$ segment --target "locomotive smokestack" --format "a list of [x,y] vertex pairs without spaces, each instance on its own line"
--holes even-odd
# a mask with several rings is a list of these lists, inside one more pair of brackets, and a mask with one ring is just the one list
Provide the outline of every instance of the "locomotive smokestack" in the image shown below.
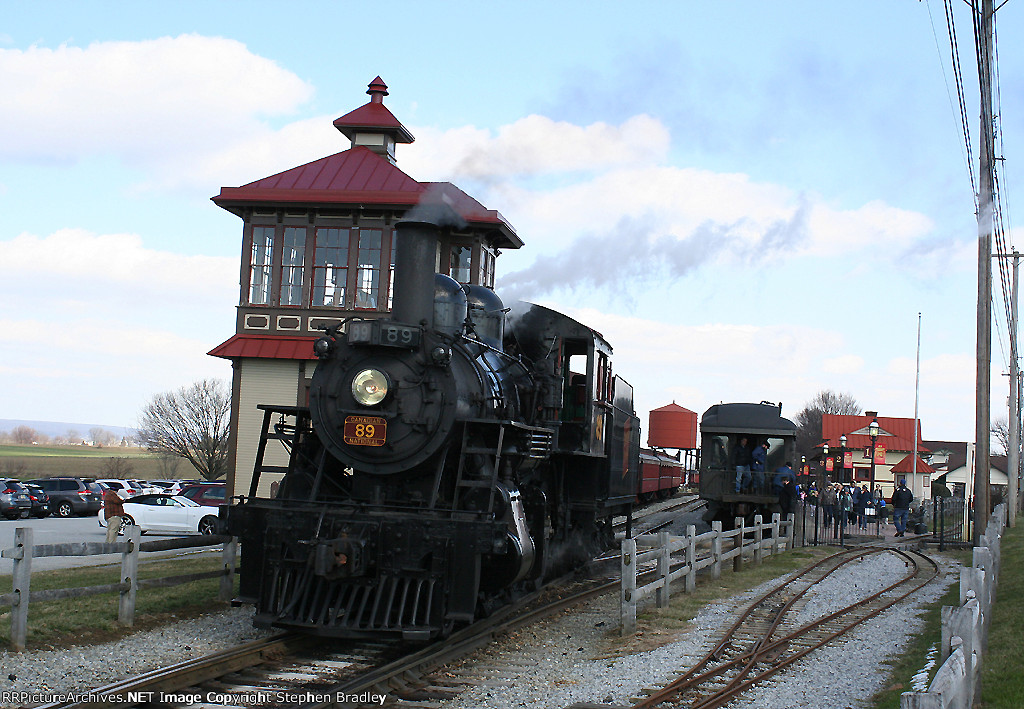
[[415,325],[425,322],[427,327],[432,326],[433,318],[434,274],[439,230],[438,224],[428,221],[402,220],[395,225],[396,240],[394,291],[392,305],[392,317],[395,321]]
[[446,203],[445,194],[438,195],[428,192],[420,203],[407,213],[396,225],[395,280],[392,307],[392,317],[395,321],[416,325],[425,321],[428,327],[433,325],[434,276],[436,269],[437,248],[440,230],[444,227],[465,228],[466,221]]

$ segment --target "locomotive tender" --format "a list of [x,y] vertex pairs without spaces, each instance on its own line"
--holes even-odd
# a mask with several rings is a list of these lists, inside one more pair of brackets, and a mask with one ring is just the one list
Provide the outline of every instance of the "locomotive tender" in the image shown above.
[[[255,623],[337,637],[398,636],[419,641],[449,633],[454,626],[484,615],[517,591],[579,563],[612,544],[611,517],[630,512],[638,488],[639,428],[629,385],[611,372],[611,348],[599,333],[552,309],[521,303],[507,312],[497,295],[483,286],[466,286],[433,271],[440,230],[457,227],[441,207],[420,220],[398,223],[393,307],[390,319],[351,319],[327,332],[313,347],[318,358],[307,407],[264,406],[264,428],[249,496],[224,509],[227,531],[241,538],[240,601],[255,604]],[[275,498],[256,498],[259,472],[275,469],[263,463],[267,445],[276,438],[289,449],[289,462]]]
[[[781,404],[761,403],[724,403],[711,406],[702,416],[700,425],[701,437],[699,492],[701,498],[707,501],[707,509],[704,515],[706,521],[721,520],[728,528],[738,516],[752,522],[754,515],[759,514],[770,520],[770,513],[779,511],[778,494],[771,487],[776,470],[786,463],[794,463],[796,425],[781,415]],[[766,469],[761,486],[753,485],[753,479],[738,492],[735,490],[736,470],[736,447],[745,437],[749,449],[768,441]]]

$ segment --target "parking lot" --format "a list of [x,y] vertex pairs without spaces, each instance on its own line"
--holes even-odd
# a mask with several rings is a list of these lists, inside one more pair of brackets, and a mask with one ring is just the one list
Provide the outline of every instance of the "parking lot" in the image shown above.
[[[41,519],[34,518],[14,520],[0,519],[0,549],[8,549],[14,546],[15,530],[20,527],[27,527],[33,529],[33,544],[38,545],[77,542],[104,542],[106,537],[105,529],[99,526],[97,516],[93,514],[86,517],[58,518],[52,517]],[[33,558],[32,563],[32,571],[95,565],[109,563],[120,563],[120,554],[108,554],[79,557],[55,557]],[[142,559],[171,556],[184,553],[195,553],[193,550],[183,552],[142,552]],[[4,558],[0,560],[0,575],[12,574],[13,560]],[[159,535],[146,535],[143,539],[156,538],[167,538]]]

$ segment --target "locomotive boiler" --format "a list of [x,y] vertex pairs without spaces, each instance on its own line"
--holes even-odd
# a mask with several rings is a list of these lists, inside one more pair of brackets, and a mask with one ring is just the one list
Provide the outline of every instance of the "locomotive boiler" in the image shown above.
[[[433,271],[439,233],[452,227],[437,215],[398,223],[393,307],[390,318],[351,319],[329,330],[313,345],[317,360],[306,407],[264,405],[264,427],[249,495],[224,510],[227,530],[241,539],[240,600],[254,604],[256,624],[340,637],[396,636],[420,640],[443,635],[552,575],[584,560],[612,543],[611,517],[629,512],[638,485],[639,429],[629,384],[612,373],[611,348],[599,333],[554,310],[521,302],[508,310],[494,292],[481,286],[465,286]],[[290,457],[275,498],[256,497],[260,472],[276,469],[264,462],[266,449],[277,440],[287,447]]]

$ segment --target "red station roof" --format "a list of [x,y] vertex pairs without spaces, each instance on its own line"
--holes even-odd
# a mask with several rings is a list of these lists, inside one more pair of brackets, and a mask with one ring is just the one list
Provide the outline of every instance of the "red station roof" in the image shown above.
[[[905,457],[891,468],[891,472],[896,473],[913,473],[913,453]],[[916,468],[916,472],[931,474],[937,472],[934,468],[918,457]]]
[[[840,445],[839,437],[844,434],[847,436],[847,448],[870,448],[872,439],[868,434],[868,427],[875,418],[875,415],[844,415],[822,414],[822,437],[828,442],[830,449],[838,449]],[[914,419],[877,416],[880,432],[877,441],[877,446],[883,446],[889,451],[900,451],[909,452],[914,450]],[[929,452],[922,444],[920,422],[918,422],[918,451]]]
[[207,353],[212,356],[230,359],[242,357],[251,358],[301,360],[317,360],[312,347],[318,337],[301,337],[237,334]]

